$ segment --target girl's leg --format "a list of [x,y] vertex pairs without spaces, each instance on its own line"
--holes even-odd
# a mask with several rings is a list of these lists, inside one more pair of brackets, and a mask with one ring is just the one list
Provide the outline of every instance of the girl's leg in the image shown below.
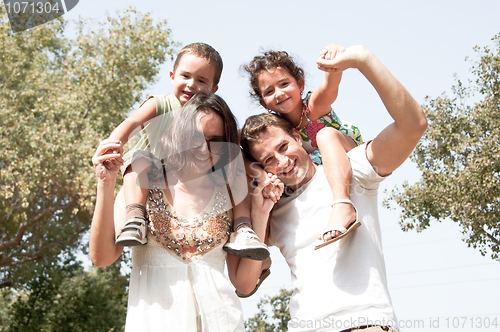
[[[349,194],[351,179],[351,166],[346,153],[357,144],[349,137],[333,128],[328,127],[320,130],[317,135],[316,139],[321,153],[324,170],[328,181],[332,191],[334,201],[339,200],[350,200]],[[348,203],[332,204],[332,211],[326,228],[320,239],[326,241],[340,234],[340,231],[327,231],[333,228],[346,228],[357,219],[356,212],[353,206]]]

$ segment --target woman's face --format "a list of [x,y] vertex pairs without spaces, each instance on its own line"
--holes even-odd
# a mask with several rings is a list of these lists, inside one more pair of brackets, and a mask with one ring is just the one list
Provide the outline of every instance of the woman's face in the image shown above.
[[225,134],[223,120],[219,115],[211,111],[202,111],[197,114],[196,119],[196,131],[193,136],[188,156],[188,158],[192,158],[193,163],[195,169],[189,171],[200,173],[205,173],[215,165],[219,160],[221,155]]

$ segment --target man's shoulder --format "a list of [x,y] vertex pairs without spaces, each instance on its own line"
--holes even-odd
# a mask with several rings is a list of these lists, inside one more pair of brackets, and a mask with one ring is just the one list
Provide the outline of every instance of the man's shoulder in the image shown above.
[[352,175],[353,179],[364,180],[368,180],[378,182],[382,181],[388,176],[384,177],[380,176],[374,166],[370,162],[367,156],[367,150],[371,141],[368,141],[354,148],[347,153],[350,161],[352,171]]

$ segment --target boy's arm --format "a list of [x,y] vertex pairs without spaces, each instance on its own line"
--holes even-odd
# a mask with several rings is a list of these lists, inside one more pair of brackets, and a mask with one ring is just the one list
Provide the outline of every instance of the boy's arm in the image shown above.
[[120,140],[124,144],[128,141],[131,136],[141,129],[142,129],[143,124],[152,119],[156,116],[156,102],[154,98],[150,98],[145,102],[133,113],[120,124],[110,135],[109,139],[114,140]]
[[[337,99],[339,86],[343,72],[334,73],[326,71],[324,80],[318,88],[314,91],[312,93],[309,100],[309,104],[311,112],[310,118],[315,119],[330,113],[331,106],[335,101]],[[332,60],[339,54],[345,51],[345,48],[339,45],[332,43],[323,49],[319,56],[318,60]]]
[[368,80],[376,90],[394,122],[384,129],[367,147],[367,158],[379,175],[384,176],[391,173],[404,162],[413,150],[427,127],[427,121],[424,113],[420,106],[403,86],[373,54],[362,46],[352,46],[332,60],[319,61],[317,65],[333,72],[338,72],[350,68],[357,68]]

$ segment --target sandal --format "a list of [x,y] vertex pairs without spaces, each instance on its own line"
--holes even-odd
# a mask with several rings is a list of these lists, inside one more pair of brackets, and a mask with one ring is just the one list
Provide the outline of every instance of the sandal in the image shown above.
[[358,228],[361,224],[358,218],[358,213],[356,208],[351,200],[345,199],[335,200],[332,204],[332,206],[336,204],[343,203],[347,203],[351,204],[355,211],[356,215],[356,220],[350,223],[347,228],[335,226],[328,230],[322,233],[322,239],[327,232],[338,231],[341,233],[324,242],[314,247],[315,251],[316,250],[339,240],[347,235],[351,232]]
[[245,298],[249,297],[255,293],[258,289],[262,283],[270,274],[271,273],[269,268],[262,271],[260,276],[257,282],[257,284],[256,286],[251,293],[248,294],[244,294],[236,290],[235,291],[236,295],[241,298]]
[[115,246],[134,246],[143,245],[147,243],[146,230],[146,220],[139,218],[131,218],[126,221],[121,230],[121,232],[118,236],[115,242]]

